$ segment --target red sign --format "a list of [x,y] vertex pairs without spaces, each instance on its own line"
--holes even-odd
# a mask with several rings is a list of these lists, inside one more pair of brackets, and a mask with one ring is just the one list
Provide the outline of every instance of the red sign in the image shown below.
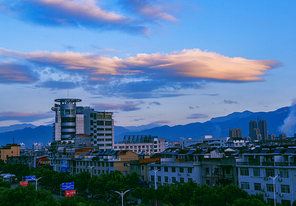
[[69,197],[75,195],[76,195],[76,190],[68,190],[70,191],[65,191],[65,197]]
[[28,181],[22,181],[24,182],[19,182],[19,185],[26,186],[28,185]]

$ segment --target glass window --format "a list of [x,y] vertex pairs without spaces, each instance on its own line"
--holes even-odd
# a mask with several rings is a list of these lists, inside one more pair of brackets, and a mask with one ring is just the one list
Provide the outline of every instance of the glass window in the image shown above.
[[290,193],[290,189],[289,185],[281,185],[281,192],[284,193]]
[[151,181],[154,181],[154,175],[151,175]]
[[165,176],[165,181],[167,184],[168,180],[168,176]]
[[254,183],[254,190],[258,190],[257,191],[261,190],[261,183]]
[[180,183],[184,183],[184,178],[182,177],[180,177]]
[[176,172],[176,168],[174,167],[172,167],[172,172]]
[[289,178],[289,171],[286,169],[281,169],[280,172],[280,178]]
[[260,168],[253,168],[253,175],[256,176],[260,176]]
[[157,181],[160,182],[161,182],[161,176],[157,176]]
[[249,169],[247,168],[240,168],[241,177],[242,176],[249,176]]
[[164,172],[168,172],[168,167],[164,167]]
[[273,192],[274,190],[273,184],[266,184],[266,190],[269,192]]
[[250,189],[249,182],[241,182],[241,188],[244,189]]
[[274,174],[274,169],[266,169],[266,176],[269,177],[271,176],[272,177],[276,176],[274,175],[275,173]]
[[188,168],[188,173],[192,173],[192,168]]
[[176,177],[172,177],[172,183],[175,183],[176,181]]
[[182,168],[179,168],[180,173],[183,173],[184,172],[184,168],[180,167]]

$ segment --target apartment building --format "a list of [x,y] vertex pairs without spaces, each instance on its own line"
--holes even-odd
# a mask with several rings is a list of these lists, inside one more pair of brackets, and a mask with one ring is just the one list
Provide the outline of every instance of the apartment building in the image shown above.
[[245,153],[243,153],[241,158],[237,159],[238,176],[239,182],[239,186],[250,194],[260,193],[264,195],[264,198],[267,202],[274,203],[274,201],[287,205],[291,205],[296,200],[296,196],[294,193],[296,186],[296,147],[257,147],[252,149],[248,149]]
[[2,146],[0,149],[0,156],[2,160],[6,162],[7,158],[9,157],[16,156],[20,156],[20,145],[14,144],[6,144],[6,146]]
[[153,154],[161,152],[165,150],[165,139],[163,138],[158,138],[157,136],[145,135],[125,135],[123,140],[119,143],[114,143],[114,150],[129,150],[136,153],[140,155],[153,155]]

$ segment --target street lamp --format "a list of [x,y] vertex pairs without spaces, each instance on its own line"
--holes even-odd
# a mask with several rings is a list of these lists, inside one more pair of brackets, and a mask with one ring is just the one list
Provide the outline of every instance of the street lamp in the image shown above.
[[150,170],[153,171],[155,174],[154,178],[155,190],[157,190],[157,186],[156,177],[156,173],[160,170],[156,169],[158,170]]
[[134,189],[135,188],[130,188],[132,189],[129,189],[124,192],[122,190],[122,192],[111,190],[111,192],[114,192],[120,195],[122,200],[122,206],[123,206],[123,198],[126,193]]
[[40,177],[36,179],[35,178],[36,184],[36,190],[37,192],[37,188],[38,180],[39,180],[45,176],[41,177]]
[[277,175],[273,177],[269,176],[271,177],[268,177],[273,179],[273,183],[274,195],[274,206],[276,206],[276,190],[275,179],[281,175]]
[[86,167],[91,169],[91,178],[92,176],[92,169],[95,167],[93,166],[88,166]]

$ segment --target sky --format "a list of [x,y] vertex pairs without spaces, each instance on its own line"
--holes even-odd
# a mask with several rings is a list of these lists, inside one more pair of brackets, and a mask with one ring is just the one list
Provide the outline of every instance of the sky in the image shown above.
[[28,123],[39,125],[46,125],[54,122],[54,112],[50,110],[54,105],[54,100],[61,98],[77,98],[82,100],[77,106],[90,106],[96,110],[114,112],[113,118],[116,126],[133,127],[147,126],[180,125],[196,122],[204,122],[213,118],[247,110],[254,112],[265,111],[273,111],[279,108],[291,105],[296,96],[295,90],[296,64],[296,17],[295,13],[296,1],[291,0],[283,1],[268,0],[254,1],[210,0],[206,1],[194,0],[75,0],[0,0],[0,126]]

